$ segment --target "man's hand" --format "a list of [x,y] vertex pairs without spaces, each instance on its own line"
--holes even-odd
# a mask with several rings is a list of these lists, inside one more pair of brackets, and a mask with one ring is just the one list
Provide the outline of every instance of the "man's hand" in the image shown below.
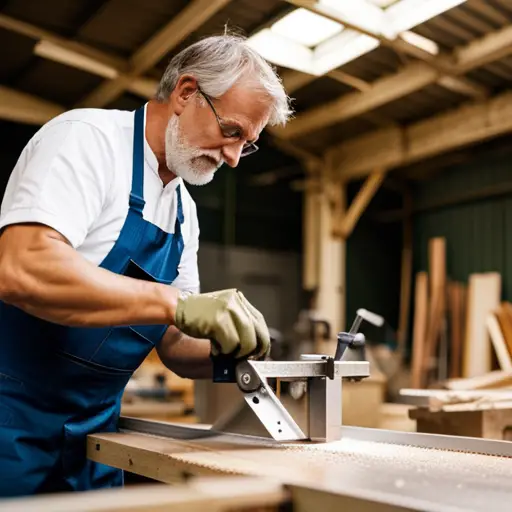
[[175,317],[175,326],[184,333],[195,338],[205,338],[212,341],[212,354],[231,354],[238,358],[253,356],[259,358],[266,354],[270,348],[270,337],[267,325],[261,313],[247,301],[241,292],[235,289],[228,289],[215,292],[179,297]]

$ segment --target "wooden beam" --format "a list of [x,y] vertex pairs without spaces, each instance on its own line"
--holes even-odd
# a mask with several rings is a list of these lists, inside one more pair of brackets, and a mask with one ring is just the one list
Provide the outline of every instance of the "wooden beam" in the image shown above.
[[124,77],[115,79],[101,85],[88,96],[78,103],[77,107],[103,107],[120,96],[127,87],[129,80],[139,76],[149,69],[193,32],[220,10],[228,4],[230,0],[195,0],[190,3],[162,29],[138,50],[132,57],[129,64],[128,81]]
[[365,92],[370,90],[374,86],[370,83],[366,82],[366,81],[340,70],[336,69],[328,73],[327,76],[339,82],[349,86],[359,91]]
[[[44,40],[61,49],[73,54],[78,58],[86,58],[94,60],[103,65],[114,69],[120,72],[125,72],[128,67],[128,63],[124,60],[117,57],[84,44],[69,40],[49,31],[0,13],[0,28],[20,34],[38,41]],[[71,61],[68,65],[73,65]]]
[[42,125],[54,117],[64,112],[65,108],[59,105],[22,92],[13,90],[0,85],[0,118],[12,121],[29,124]]
[[427,85],[436,81],[439,74],[424,63],[415,63],[410,65],[402,71],[382,78],[374,82],[372,88],[366,92],[362,93],[358,91],[346,94],[335,100],[327,102],[298,115],[287,124],[286,128],[274,127],[272,133],[281,138],[287,140],[306,134],[330,125],[356,117],[425,87]]
[[384,166],[389,169],[401,166],[501,135],[512,132],[512,91],[508,91],[486,101],[467,104],[439,115],[433,116],[404,128],[394,127],[373,132],[356,138],[338,146],[334,150],[336,168],[340,169],[340,176],[346,180],[369,175],[377,166]]
[[[128,61],[86,45],[69,40],[54,33],[5,15],[0,14],[0,28],[20,34],[38,41],[34,47],[34,54],[46,59],[61,63],[68,66],[83,70],[104,78],[111,79],[124,76],[129,67]],[[144,98],[152,98],[158,85],[158,81],[144,77],[139,77],[128,80],[127,87],[129,91]]]
[[[465,46],[451,54],[438,57],[429,56],[426,62],[413,63],[396,73],[375,82],[370,90],[362,94],[350,93],[298,115],[285,127],[274,129],[274,133],[282,138],[291,139],[333,124],[350,119],[390,102],[422,89],[428,85],[439,82],[460,93],[470,94],[480,98],[486,96],[488,92],[484,87],[459,76],[454,82],[455,77],[497,59],[512,54],[512,28],[508,26]],[[415,52],[418,56],[425,53],[416,48]]]
[[348,210],[342,217],[338,219],[333,228],[333,236],[345,239],[349,237],[358,221],[371,200],[379,188],[386,176],[386,172],[378,170],[368,176],[355,198],[352,202]]
[[511,44],[512,46],[512,25],[508,25],[502,29],[491,33],[470,43],[454,52],[455,65],[459,72],[465,72],[475,68],[508,56],[512,53]]
[[285,153],[286,153],[301,161],[313,163],[312,164],[317,167],[321,167],[323,161],[321,157],[302,148],[288,141],[273,137],[271,140],[271,144]]
[[[320,77],[293,70],[287,70],[280,75],[284,86],[288,94],[291,94],[296,91],[318,79]],[[326,76],[351,87],[359,91],[367,91],[372,88],[372,84],[365,81],[359,78],[337,69],[329,72]]]

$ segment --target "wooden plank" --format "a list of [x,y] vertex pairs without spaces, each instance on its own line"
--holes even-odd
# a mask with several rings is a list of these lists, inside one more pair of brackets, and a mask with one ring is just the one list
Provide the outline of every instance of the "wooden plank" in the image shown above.
[[17,498],[9,500],[0,500],[0,508],[14,512],[147,512],[192,512],[202,510],[213,512],[241,512],[251,507],[270,507],[277,511],[279,506],[288,502],[289,494],[280,483],[261,477],[211,477],[202,479],[195,479],[182,484],[177,484],[172,486],[160,484],[145,484],[119,489],[108,489]]
[[449,373],[451,379],[461,377],[462,347],[464,336],[465,314],[465,295],[466,291],[464,283],[453,282],[448,283],[448,299],[449,303],[448,308],[450,319],[450,332],[451,336],[450,359],[450,369]]
[[469,390],[492,389],[498,389],[512,387],[512,372],[508,371],[497,370],[485,374],[469,378],[450,379],[444,383],[444,387],[451,390]]
[[491,345],[486,326],[487,315],[498,308],[501,300],[501,275],[495,271],[487,273],[473,274],[469,276],[468,305],[466,324],[466,332],[463,356],[463,377],[474,377],[485,374],[491,371]]
[[427,380],[429,370],[436,359],[438,346],[443,325],[446,313],[446,239],[442,237],[437,237],[429,240],[429,313],[426,338],[426,348],[423,371]]
[[462,390],[458,391],[454,390],[422,389],[401,389],[400,392],[401,399],[404,403],[418,407],[428,408],[430,410],[442,410],[445,405],[462,404],[467,404],[469,408],[474,407],[478,403],[482,406],[491,406],[499,402],[505,401],[510,402],[512,399],[512,390]]
[[425,272],[417,272],[415,282],[415,306],[414,315],[413,338],[412,357],[411,386],[415,388],[422,388],[424,383],[423,374],[423,363],[425,356],[425,346],[428,311],[428,274]]

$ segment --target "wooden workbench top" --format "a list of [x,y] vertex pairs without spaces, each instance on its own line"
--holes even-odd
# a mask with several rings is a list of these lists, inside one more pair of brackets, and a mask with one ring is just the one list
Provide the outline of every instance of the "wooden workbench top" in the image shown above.
[[264,476],[283,483],[354,498],[402,507],[406,510],[452,511],[457,510],[508,511],[512,496],[512,459],[468,453],[453,452],[351,439],[322,444],[302,443],[278,443],[272,440],[227,434],[216,434],[204,429],[189,427],[177,427],[173,438],[131,432],[91,435],[88,442],[88,455],[91,459],[165,482],[175,482],[187,475],[233,475]]

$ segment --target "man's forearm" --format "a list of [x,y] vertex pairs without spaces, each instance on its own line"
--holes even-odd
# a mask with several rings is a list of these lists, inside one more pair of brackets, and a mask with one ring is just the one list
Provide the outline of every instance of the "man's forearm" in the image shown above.
[[143,324],[173,324],[179,290],[167,285],[122,276],[91,264],[79,254],[56,231],[40,226],[20,226],[7,227],[0,239],[0,299],[42,319],[63,325],[96,327]]
[[208,379],[212,377],[212,368],[210,356],[211,346],[209,340],[193,338],[182,333],[175,326],[170,326],[167,330],[157,349],[160,358],[166,367],[181,377],[192,379]]

